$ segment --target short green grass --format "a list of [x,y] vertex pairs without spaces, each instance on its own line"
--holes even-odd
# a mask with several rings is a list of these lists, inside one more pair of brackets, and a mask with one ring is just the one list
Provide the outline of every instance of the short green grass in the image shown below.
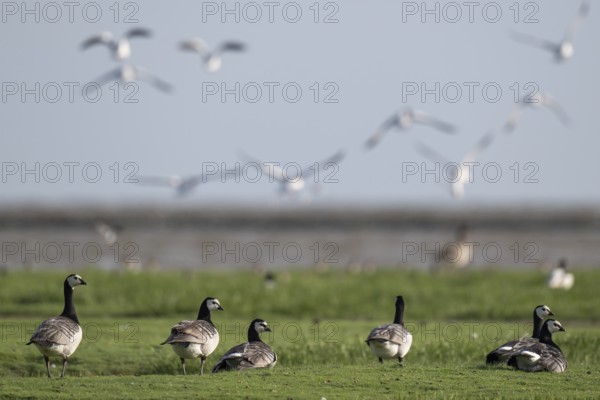
[[[596,294],[600,271],[577,271],[575,287],[570,291],[551,291],[544,286],[544,275],[534,271],[469,271],[432,275],[417,271],[391,270],[354,274],[339,270],[276,271],[278,284],[272,290],[264,287],[261,275],[246,271],[214,271],[210,272],[166,271],[136,274],[85,269],[78,271],[89,283],[76,289],[75,299],[85,338],[70,362],[66,379],[47,380],[41,354],[32,346],[24,346],[38,322],[60,312],[62,305],[62,283],[67,271],[10,272],[0,277],[0,397],[5,398],[222,398],[464,398],[513,397],[532,398],[590,398],[600,396],[597,383],[600,377],[600,300]],[[188,376],[182,376],[179,360],[169,347],[160,345],[174,322],[195,317],[200,301],[208,295],[218,297],[226,311],[214,313],[213,319],[221,334],[221,344],[206,363],[209,370],[226,349],[244,340],[248,322],[257,316],[266,319],[274,330],[263,338],[280,356],[275,369],[198,376],[200,361],[188,361]],[[485,353],[507,340],[530,334],[532,308],[539,304],[548,304],[568,331],[555,337],[570,362],[566,374],[516,372],[506,367],[485,367]],[[402,368],[394,360],[379,364],[363,341],[373,326],[392,320],[394,298],[398,293],[406,296],[406,322],[415,339]],[[52,370],[54,377],[60,376],[60,360],[55,359]]]

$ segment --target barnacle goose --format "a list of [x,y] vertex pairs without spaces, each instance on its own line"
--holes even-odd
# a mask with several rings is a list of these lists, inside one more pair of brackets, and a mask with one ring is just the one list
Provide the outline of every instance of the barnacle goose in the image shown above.
[[506,343],[486,355],[486,364],[504,363],[513,355],[517,353],[522,348],[537,342],[540,336],[542,325],[546,318],[554,315],[548,306],[544,305],[538,305],[533,312],[533,330],[532,337],[522,338],[518,340],[514,340]]
[[552,341],[552,333],[557,332],[565,331],[562,325],[557,320],[546,320],[542,328],[539,341],[531,344],[521,349],[509,358],[508,364],[516,369],[531,372],[547,371],[560,373],[565,371],[567,367],[567,361],[561,349]]
[[401,366],[404,357],[410,349],[412,342],[412,335],[408,332],[404,326],[403,318],[404,310],[404,301],[402,296],[397,296],[395,305],[396,309],[393,324],[384,324],[373,329],[367,338],[366,343],[382,364],[384,358],[389,359],[397,357]]
[[69,274],[64,282],[64,309],[60,316],[51,318],[42,322],[35,331],[27,345],[34,343],[44,357],[48,378],[51,378],[49,357],[54,356],[59,356],[63,358],[63,363],[61,377],[63,379],[68,359],[75,351],[78,347],[82,339],[82,330],[79,324],[73,300],[73,295],[74,287],[87,284],[80,275],[73,274]]
[[271,332],[267,322],[261,319],[255,319],[250,324],[248,331],[248,342],[235,346],[225,353],[214,367],[212,371],[213,373],[230,370],[242,370],[256,368],[263,368],[267,367],[271,368],[277,363],[277,355],[268,345],[261,340],[259,334],[263,332]]
[[211,311],[223,309],[218,300],[208,296],[201,304],[198,315],[197,320],[187,320],[181,321],[172,327],[170,336],[160,345],[168,344],[172,345],[173,351],[180,357],[184,375],[186,375],[185,363],[185,359],[201,358],[201,376],[203,372],[206,359],[216,348],[219,342],[219,334],[211,319]]

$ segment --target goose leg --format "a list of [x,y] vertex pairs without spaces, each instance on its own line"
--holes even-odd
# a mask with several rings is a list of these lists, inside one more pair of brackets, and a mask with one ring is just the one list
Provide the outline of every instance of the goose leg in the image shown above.
[[383,363],[383,359],[380,357],[378,358],[380,363]]
[[185,363],[185,359],[183,358],[181,358],[181,361],[184,375],[186,375]]
[[399,365],[402,366],[403,366],[403,358],[399,356],[398,357]]
[[61,378],[64,378],[66,366],[67,364],[67,358],[64,358],[63,361],[62,369]]
[[203,375],[204,366],[205,366],[206,357],[202,356],[201,359],[201,375]]
[[45,363],[47,371],[48,378],[51,378],[50,369],[50,364],[49,357],[45,356],[44,357]]

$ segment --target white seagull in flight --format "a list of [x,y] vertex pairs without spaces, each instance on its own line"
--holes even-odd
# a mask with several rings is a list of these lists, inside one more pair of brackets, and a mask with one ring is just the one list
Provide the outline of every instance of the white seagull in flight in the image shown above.
[[151,37],[151,31],[144,28],[133,28],[125,33],[122,37],[117,40],[111,32],[107,31],[100,32],[84,41],[81,45],[82,50],[85,50],[92,46],[99,44],[107,45],[114,59],[120,61],[127,59],[131,56],[131,50],[130,39],[136,37],[142,37],[146,38]]
[[589,12],[590,6],[589,2],[583,1],[580,6],[577,15],[573,18],[560,42],[555,42],[540,38],[527,34],[515,32],[513,34],[513,38],[519,42],[541,48],[551,52],[554,56],[556,61],[559,62],[565,61],[573,57],[574,53],[573,39],[576,31],[578,29]]
[[428,125],[445,133],[451,134],[455,132],[455,127],[452,125],[431,116],[423,112],[415,110],[411,108],[407,108],[395,113],[383,122],[380,126],[368,139],[365,143],[365,148],[369,150],[376,146],[387,132],[394,128],[401,130],[409,129],[413,124],[421,124]]
[[523,97],[509,116],[504,125],[504,131],[508,134],[513,132],[520,121],[526,108],[540,108],[544,107],[552,111],[564,126],[569,126],[572,120],[561,105],[553,97],[547,93],[537,91],[534,95],[527,95]]
[[102,75],[92,82],[90,83],[95,83],[100,86],[102,86],[111,82],[119,82],[124,85],[128,83],[132,83],[138,81],[145,81],[149,83],[159,90],[167,93],[172,91],[172,86],[168,83],[150,73],[146,69],[129,64],[124,64]]
[[[337,164],[345,158],[345,151],[341,150],[323,161],[314,163],[308,166],[303,168],[299,171],[290,168],[293,172],[294,176],[287,176],[292,172],[288,172],[274,163],[263,162],[259,160],[242,153],[242,157],[259,165],[263,174],[266,174],[270,182],[277,182],[280,186],[279,194],[283,195],[287,195],[291,196],[300,193],[305,187],[309,179],[321,171],[325,171],[334,168],[339,168]],[[324,179],[317,176],[314,183],[318,183]]]
[[138,183],[144,185],[169,187],[175,190],[176,195],[179,197],[183,197],[187,196],[199,185],[216,179],[220,176],[214,175],[207,175],[199,174],[185,177],[179,175],[163,176],[139,176],[135,178],[138,179]]
[[190,51],[198,53],[202,58],[202,64],[206,71],[211,72],[216,72],[222,67],[222,54],[226,52],[241,52],[245,51],[246,47],[244,43],[233,41],[227,41],[220,44],[217,48],[210,50],[208,44],[203,39],[195,37],[181,42],[180,45],[180,49],[186,51]]
[[472,182],[474,177],[471,176],[471,169],[475,167],[471,163],[475,162],[481,152],[488,148],[493,142],[497,135],[495,131],[490,131],[481,137],[476,143],[459,162],[455,163],[450,161],[431,148],[420,142],[417,142],[416,147],[417,151],[427,158],[434,162],[442,164],[441,168],[446,170],[449,175],[448,179],[451,185],[450,190],[451,195],[455,198],[460,198],[464,197],[465,187],[466,184]]

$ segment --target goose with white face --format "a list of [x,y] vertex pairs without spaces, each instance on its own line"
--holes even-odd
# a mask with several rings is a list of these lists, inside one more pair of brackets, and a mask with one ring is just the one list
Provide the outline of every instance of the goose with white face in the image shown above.
[[540,340],[527,346],[522,348],[508,360],[508,364],[518,370],[533,372],[547,371],[549,372],[560,373],[565,371],[567,367],[567,361],[561,349],[556,345],[552,339],[554,333],[566,331],[560,322],[555,320],[548,320],[543,324]]
[[201,304],[197,319],[181,321],[172,327],[170,336],[160,345],[170,344],[173,350],[180,358],[184,375],[186,374],[185,359],[201,358],[201,368],[200,373],[203,374],[206,358],[215,351],[218,345],[220,340],[219,334],[211,319],[211,311],[224,310],[217,298],[207,297]]
[[63,284],[64,300],[64,308],[61,315],[43,321],[33,333],[27,345],[34,344],[43,356],[47,371],[47,377],[51,379],[49,358],[57,356],[63,358],[63,364],[61,377],[64,377],[68,359],[75,352],[82,340],[83,337],[81,325],[80,327],[73,300],[73,296],[74,288],[80,285],[87,285],[87,283],[80,275],[74,274],[70,274],[66,278]]

